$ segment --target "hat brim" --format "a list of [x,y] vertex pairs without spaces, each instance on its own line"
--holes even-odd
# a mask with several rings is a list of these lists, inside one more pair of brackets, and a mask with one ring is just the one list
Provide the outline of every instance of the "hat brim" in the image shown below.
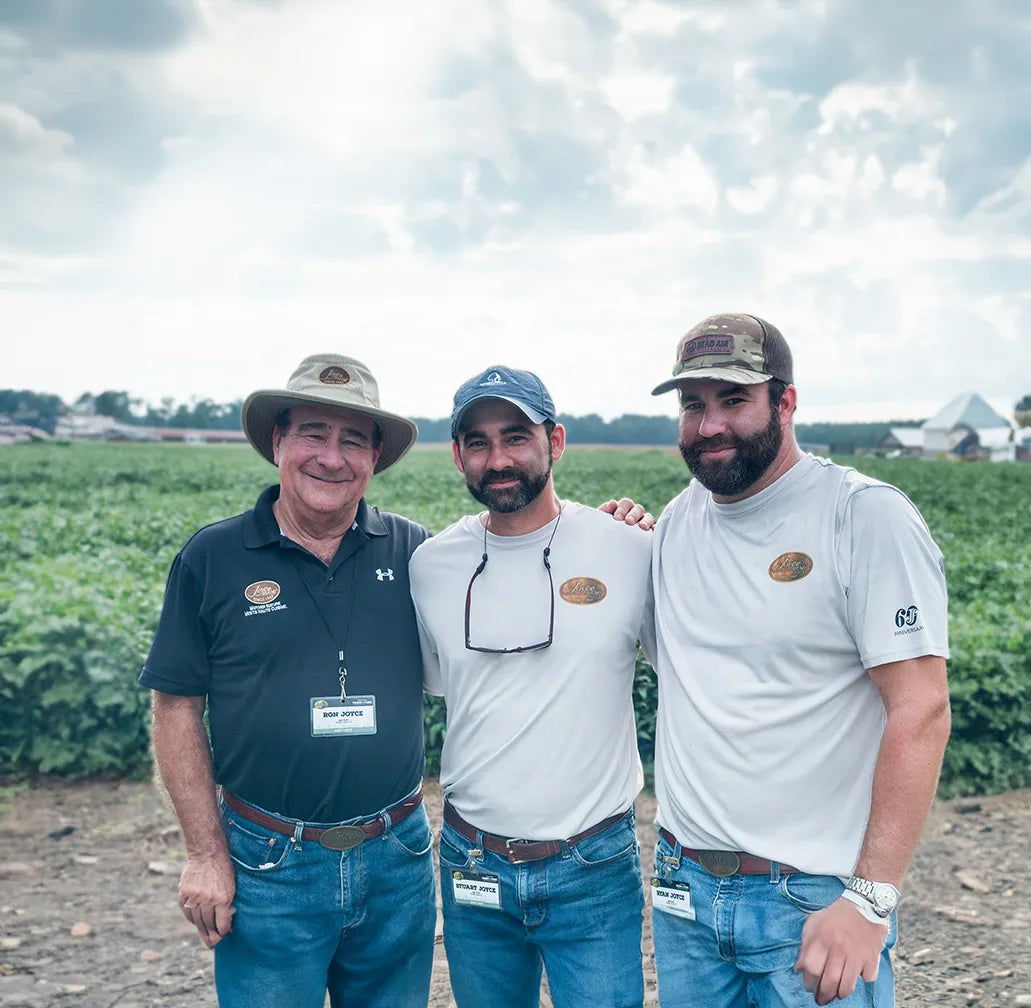
[[515,407],[534,424],[540,424],[549,419],[547,415],[512,397],[490,393],[476,396],[476,397],[465,404],[459,413],[452,419],[452,439],[457,441],[457,435],[460,429],[462,420],[469,410],[478,403],[486,399],[493,399],[507,402]]
[[741,366],[727,365],[686,369],[678,375],[660,384],[652,390],[652,395],[658,395],[677,388],[682,382],[701,379],[710,379],[726,381],[743,385],[748,385],[764,383],[770,381],[774,376]]
[[381,437],[381,451],[373,473],[380,473],[402,458],[416,441],[419,429],[411,420],[383,410],[358,404],[341,404],[340,399],[282,390],[259,390],[248,396],[242,407],[241,421],[244,432],[252,446],[266,459],[274,464],[273,431],[275,420],[282,410],[299,405],[325,406],[370,417],[377,423]]

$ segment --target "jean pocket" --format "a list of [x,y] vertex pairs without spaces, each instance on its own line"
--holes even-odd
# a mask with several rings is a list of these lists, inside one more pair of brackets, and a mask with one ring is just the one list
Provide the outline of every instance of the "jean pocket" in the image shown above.
[[446,824],[441,828],[439,848],[439,859],[441,866],[449,869],[460,870],[469,867],[471,862],[468,853],[471,843],[463,838],[459,834]]
[[432,846],[432,835],[429,824],[428,817],[424,808],[420,807],[401,823],[391,829],[388,835],[390,840],[401,852],[413,858],[420,858],[428,855]]
[[585,867],[594,867],[638,856],[638,844],[633,817],[627,816],[607,829],[596,835],[580,842],[570,849],[575,861]]
[[224,819],[223,824],[227,839],[228,849],[232,860],[240,867],[253,872],[269,872],[281,867],[285,863],[292,846],[291,838],[270,832],[228,813]]
[[827,907],[842,895],[844,884],[835,876],[811,875],[800,873],[791,873],[782,877],[778,885],[779,892],[785,899],[798,909],[807,914],[815,913]]

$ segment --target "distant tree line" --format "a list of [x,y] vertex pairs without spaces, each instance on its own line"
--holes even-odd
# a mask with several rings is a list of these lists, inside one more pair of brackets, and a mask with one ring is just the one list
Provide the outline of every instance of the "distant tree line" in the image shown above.
[[0,417],[5,417],[14,423],[34,426],[53,435],[60,416],[73,412],[109,417],[122,424],[150,428],[183,428],[207,430],[239,430],[242,400],[219,404],[208,398],[194,398],[188,403],[177,403],[170,397],[163,397],[159,405],[148,404],[124,391],[107,390],[97,395],[83,393],[70,407],[57,396],[24,390],[0,390]]
[[[60,415],[73,411],[109,417],[126,425],[156,428],[185,428],[205,430],[239,430],[242,400],[219,404],[208,398],[194,398],[188,403],[178,403],[170,397],[162,398],[159,405],[148,404],[124,391],[106,390],[95,396],[86,392],[69,407],[58,396],[23,390],[0,390],[0,415],[16,423],[34,426],[53,434]],[[625,414],[609,422],[594,413],[583,416],[559,415],[558,419],[566,428],[571,444],[675,445],[677,437],[677,420],[671,417]],[[826,446],[836,451],[868,449],[875,447],[892,427],[920,426],[920,420],[897,420],[883,422],[828,423],[796,424],[796,435],[801,443]],[[414,418],[420,430],[420,440],[426,443],[450,442],[450,420]],[[1031,395],[1025,395],[1015,406],[1017,422],[1024,426],[1031,426]]]

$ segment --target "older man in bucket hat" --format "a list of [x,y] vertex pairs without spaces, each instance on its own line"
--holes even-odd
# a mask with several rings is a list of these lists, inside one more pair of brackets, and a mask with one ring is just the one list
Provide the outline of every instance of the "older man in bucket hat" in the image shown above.
[[408,585],[408,559],[429,533],[407,519],[369,507],[363,497],[371,477],[403,457],[418,433],[411,421],[380,408],[377,384],[364,363],[325,353],[304,359],[284,389],[255,391],[243,404],[243,427],[254,448],[280,469],[280,483],[263,491],[251,511],[204,528],[192,537],[173,562],[157,632],[139,681],[153,690],[154,753],[182,826],[188,858],[179,887],[179,905],[215,955],[216,987],[221,1008],[281,1005],[321,1008],[328,989],[332,1005],[416,1006],[427,1002],[434,941],[435,909],[430,829],[422,802],[423,738],[420,648]]
[[656,754],[658,844],[652,885],[653,931],[662,1008],[779,1008],[831,1002],[887,1008],[894,1002],[889,950],[895,941],[898,890],[932,799],[949,729],[946,590],[941,554],[914,505],[898,489],[799,450],[792,427],[796,396],[791,351],[777,327],[750,314],[721,314],[703,320],[680,340],[671,377],[659,384],[653,394],[677,390],[680,403],[679,448],[695,480],[664,509],[651,548],[656,642],[649,642],[660,684]]

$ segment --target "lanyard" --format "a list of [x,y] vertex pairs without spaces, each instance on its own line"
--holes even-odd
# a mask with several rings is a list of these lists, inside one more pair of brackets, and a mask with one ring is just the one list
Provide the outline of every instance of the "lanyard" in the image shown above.
[[337,650],[337,675],[339,680],[341,700],[346,700],[346,680],[348,672],[345,663],[345,652],[357,586],[358,565],[357,560],[357,549],[349,557],[353,564],[351,587],[344,609],[343,633],[338,636],[334,631],[332,622],[327,616],[320,599],[307,580],[304,569],[296,556],[291,556],[291,560],[325,627]]

